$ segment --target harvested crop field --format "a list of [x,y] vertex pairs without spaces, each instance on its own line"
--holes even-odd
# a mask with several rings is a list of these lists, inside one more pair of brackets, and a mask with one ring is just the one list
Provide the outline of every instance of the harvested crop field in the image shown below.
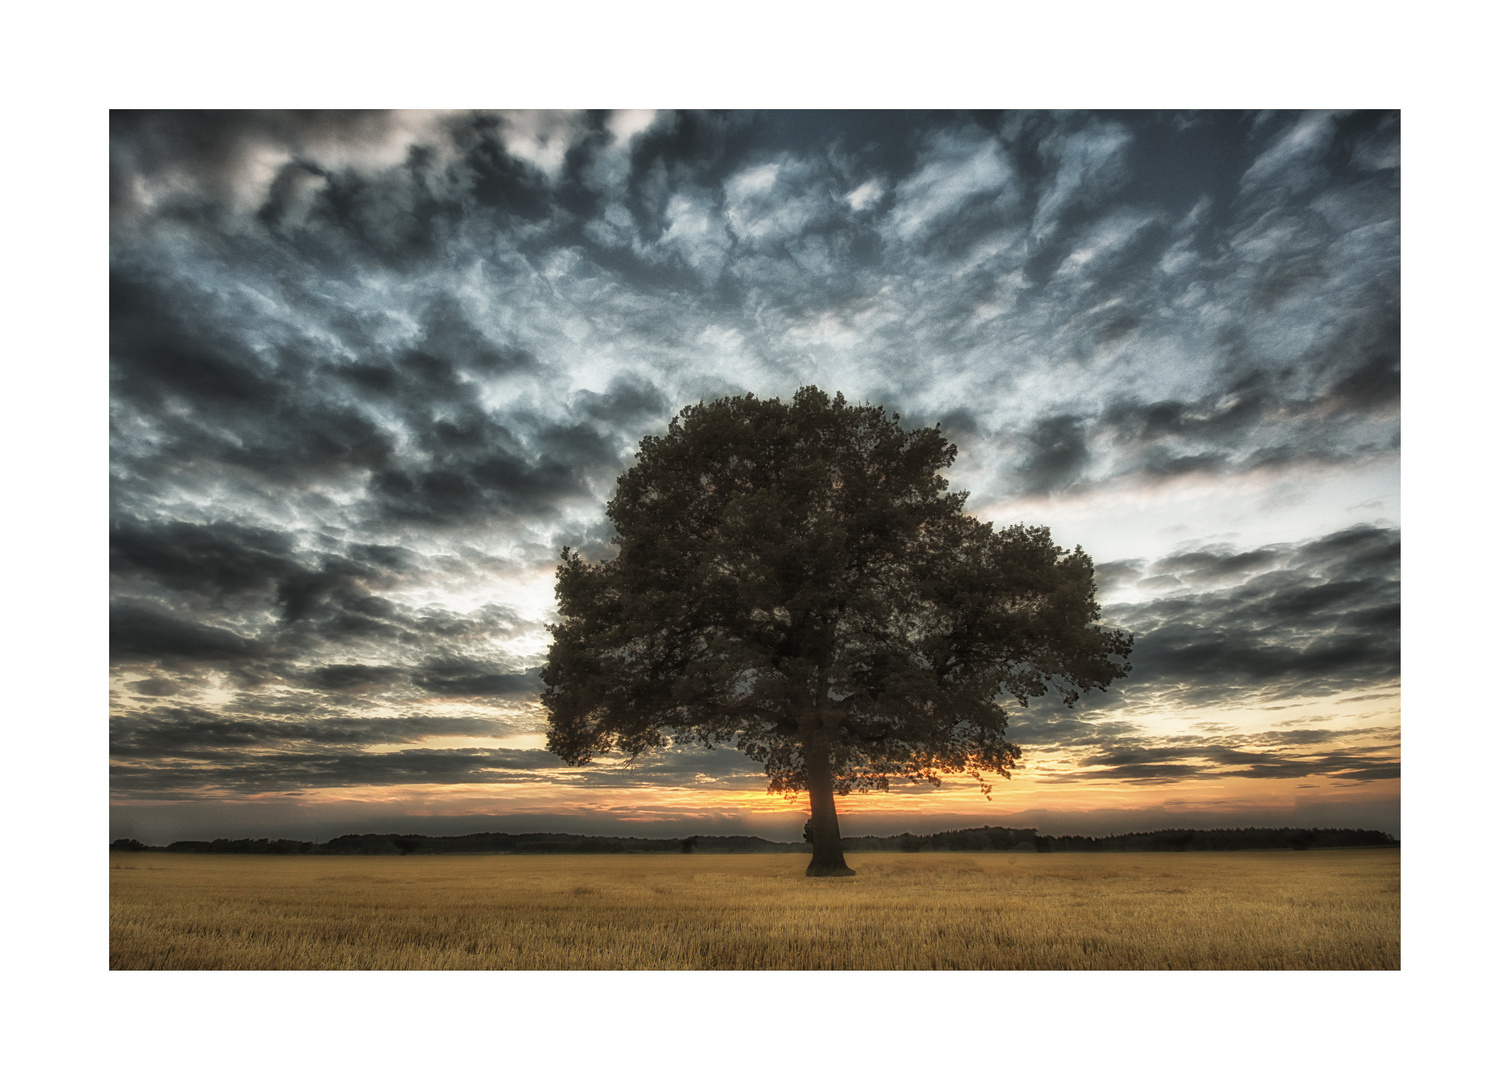
[[302,856],[111,854],[110,967],[120,969],[1398,969],[1400,965],[1400,850],[1361,850],[1168,853],[849,853],[854,879],[807,879],[805,854],[679,855]]

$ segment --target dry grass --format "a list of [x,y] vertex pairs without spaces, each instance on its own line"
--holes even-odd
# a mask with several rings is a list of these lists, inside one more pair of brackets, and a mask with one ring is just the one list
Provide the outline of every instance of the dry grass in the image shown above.
[[806,879],[806,855],[598,855],[354,857],[119,854],[111,855],[110,967],[117,969],[1398,969],[1400,964],[1400,861],[1398,849],[1341,851],[1157,854],[849,854],[855,879]]

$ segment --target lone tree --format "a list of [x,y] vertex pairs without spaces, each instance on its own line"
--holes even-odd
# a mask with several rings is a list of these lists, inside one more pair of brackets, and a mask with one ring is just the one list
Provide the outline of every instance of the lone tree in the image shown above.
[[664,436],[647,437],[607,507],[619,554],[592,566],[565,548],[555,582],[559,616],[543,675],[551,751],[576,766],[611,751],[634,757],[668,743],[732,744],[765,766],[771,792],[809,793],[814,841],[808,876],[846,876],[834,796],[887,788],[893,778],[939,785],[941,774],[969,774],[989,796],[985,772],[1008,777],[1022,750],[1008,739],[1004,696],[1021,703],[1054,692],[1069,706],[1088,688],[1102,689],[1129,670],[1130,635],[1099,627],[1091,557],[1056,547],[1045,528],[996,529],[963,513],[966,492],[949,493],[941,473],[957,455],[937,427],[906,431],[880,407],[854,406],[808,386],[786,403],[746,395],[685,407]]

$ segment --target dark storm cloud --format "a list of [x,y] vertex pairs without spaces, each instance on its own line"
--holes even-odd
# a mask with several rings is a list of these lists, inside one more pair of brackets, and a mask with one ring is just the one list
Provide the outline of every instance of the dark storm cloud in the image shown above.
[[579,390],[576,399],[577,411],[616,430],[640,422],[668,417],[677,411],[662,392],[646,379],[619,377],[602,394]]
[[507,697],[536,698],[545,687],[537,672],[523,673],[498,671],[495,666],[476,663],[463,658],[433,658],[426,661],[412,676],[415,685],[433,694],[448,697]]
[[1071,416],[1055,416],[1040,420],[1028,437],[1029,454],[1026,463],[1018,471],[1031,494],[1068,486],[1078,479],[1090,456],[1084,437],[1082,422]]
[[111,569],[116,595],[144,594],[186,608],[252,611],[273,618],[283,627],[319,623],[328,633],[349,636],[394,636],[411,627],[417,616],[404,613],[371,590],[396,583],[395,571],[408,559],[400,550],[378,545],[356,545],[347,549],[367,562],[332,552],[321,554],[296,553],[293,536],[264,528],[251,528],[232,522],[143,521],[121,516],[111,524]]
[[1108,590],[1135,583],[1143,579],[1145,575],[1146,559],[1126,559],[1104,562],[1095,562],[1095,578],[1098,590],[1103,594]]
[[405,673],[399,667],[362,664],[333,664],[313,669],[298,680],[307,688],[323,690],[359,690],[391,684],[403,678]]
[[410,749],[381,754],[335,751],[311,753],[293,752],[270,753],[221,749],[209,754],[187,756],[186,763],[150,764],[131,762],[112,767],[112,788],[119,794],[148,795],[163,791],[209,789],[244,795],[296,789],[403,784],[492,784],[532,782],[559,766],[559,759],[544,751],[473,749]]
[[200,708],[159,707],[111,722],[112,788],[119,793],[157,793],[188,787],[221,789],[242,794],[298,788],[404,783],[460,784],[520,782],[545,779],[578,787],[656,787],[711,783],[763,789],[765,781],[757,766],[737,750],[669,747],[646,756],[631,766],[609,761],[592,768],[567,770],[556,756],[544,750],[418,747],[369,753],[365,748],[438,736],[497,735],[497,725],[490,720],[416,715],[400,718],[377,718],[354,715],[290,719],[232,719],[219,712]]
[[265,656],[268,650],[262,643],[225,628],[179,618],[148,606],[120,603],[112,605],[110,613],[110,636],[112,660],[159,660],[167,664],[185,661],[212,663],[243,660]]
[[220,710],[160,705],[112,720],[110,749],[113,758],[174,759],[236,747],[270,750],[365,747],[377,744],[409,742],[432,736],[489,736],[498,734],[497,723],[486,719],[415,714],[398,717],[375,717],[352,714],[282,718],[231,716]]
[[1279,560],[1280,552],[1273,549],[1264,549],[1242,552],[1232,552],[1224,550],[1197,549],[1176,554],[1156,561],[1148,568],[1151,574],[1172,575],[1179,581],[1193,585],[1216,583],[1249,576],[1274,567]]
[[168,588],[220,597],[230,593],[268,591],[277,582],[303,572],[304,568],[293,556],[291,539],[284,533],[227,522],[205,524],[177,521],[150,523],[126,519],[112,522],[110,532],[111,570],[112,574],[150,577]]
[[216,788],[244,794],[316,786],[345,786],[392,783],[497,783],[535,779],[560,766],[560,760],[542,750],[416,747],[378,752],[367,749],[382,744],[409,743],[440,736],[494,736],[501,733],[498,722],[484,718],[415,714],[393,717],[341,714],[287,718],[232,716],[223,711],[194,707],[157,706],[112,720],[110,742],[112,787],[116,792],[146,794],[185,788]]
[[[116,719],[166,733],[212,688],[232,690],[223,728],[194,735],[248,756],[222,763],[237,791],[349,781],[341,776],[493,776],[483,752],[411,752],[404,764],[263,754],[293,717],[381,706],[400,719],[445,706],[517,708],[537,694],[543,615],[493,602],[501,587],[544,580],[561,544],[610,555],[602,505],[638,443],[687,403],[730,392],[786,395],[810,381],[897,409],[911,424],[942,424],[986,482],[971,484],[978,498],[1094,493],[1100,485],[1340,469],[1399,454],[1399,114],[802,113],[112,113],[111,124],[111,623]],[[1362,529],[1313,542],[1148,552],[1097,567],[1101,587],[1148,598],[1107,609],[1109,620],[1138,632],[1134,679],[1092,717],[1023,717],[1024,732],[1053,745],[1093,747],[1134,732],[1114,711],[1156,691],[1196,704],[1230,692],[1363,691],[1398,674],[1398,532]],[[160,792],[196,774],[164,765],[143,782]]]
[[[343,554],[299,552],[288,535],[231,523],[141,522],[125,518],[112,527],[112,658],[121,669],[141,671],[146,677],[127,685],[136,695],[160,697],[173,685],[165,673],[223,673],[245,688],[269,684],[320,692],[323,700],[334,702],[374,694],[517,700],[538,695],[538,677],[520,672],[496,654],[496,643],[527,629],[514,611],[489,604],[464,615],[443,609],[418,608],[383,597],[378,590],[395,586],[425,561],[411,551],[387,545],[345,544]],[[336,659],[354,652],[364,660]]]
[[502,346],[478,330],[472,323],[466,311],[453,296],[438,294],[427,299],[423,308],[416,313],[422,336],[417,340],[415,352],[436,376],[454,384],[456,375],[496,375],[525,372],[537,366],[537,358],[519,348]]
[[480,342],[459,317],[448,321],[448,335],[423,341],[451,348],[444,357],[415,348],[392,349],[370,341],[349,343],[335,355],[304,334],[257,350],[234,334],[267,335],[246,309],[225,311],[222,297],[118,279],[112,285],[112,354],[117,498],[128,499],[142,481],[165,485],[212,469],[238,485],[273,486],[294,491],[345,481],[365,496],[364,508],[380,522],[455,523],[503,515],[554,516],[559,501],[588,497],[583,470],[617,466],[622,446],[596,431],[541,423],[533,415],[501,416],[482,405],[477,377],[529,367],[529,359],[516,348]]
[[1084,707],[1073,711],[1046,701],[1035,701],[1025,710],[1020,710],[1007,703],[1011,739],[1033,753],[1043,749],[1099,747],[1111,741],[1136,738],[1140,730],[1137,724],[1129,720],[1117,718],[1107,706],[1115,697],[1095,694],[1086,697]]
[[[1398,323],[1386,321],[1384,326],[1358,325],[1347,347],[1338,342],[1334,350],[1345,355],[1318,360],[1317,368],[1330,371],[1329,378],[1303,396],[1284,386],[1283,377],[1238,367],[1234,380],[1202,398],[1141,403],[1119,399],[1091,421],[1127,448],[1128,462],[1149,472],[1194,471],[1232,473],[1305,457],[1332,458],[1342,452],[1326,423],[1347,424],[1398,415],[1400,371]],[[1287,432],[1290,440],[1281,446],[1253,446],[1256,435]],[[1393,438],[1372,450],[1395,449]]]
[[1312,368],[1331,371],[1330,377],[1316,386],[1295,386],[1289,372],[1271,373],[1236,364],[1217,389],[1198,397],[1149,401],[1114,399],[1098,414],[1079,416],[1068,414],[1042,418],[1017,437],[1025,452],[1011,479],[1023,493],[1038,494],[1076,486],[1092,459],[1088,436],[1103,436],[1119,448],[1116,462],[1100,480],[1132,476],[1155,480],[1197,475],[1219,477],[1302,464],[1338,465],[1363,455],[1397,452],[1400,371],[1398,323],[1386,317],[1384,326],[1375,326],[1371,313],[1328,348],[1346,355],[1313,358]]
[[[1398,743],[1375,743],[1352,749],[1315,753],[1307,752],[1300,740],[1291,739],[1286,746],[1260,750],[1216,743],[1183,746],[1165,745],[1115,746],[1075,761],[1076,771],[1056,776],[1044,782],[1063,783],[1091,777],[1137,784],[1165,784],[1193,778],[1237,777],[1259,779],[1291,779],[1315,776],[1344,781],[1357,781],[1399,778]],[[1336,733],[1328,733],[1330,739],[1336,740]]]
[[1107,620],[1135,631],[1134,672],[1121,691],[1131,694],[1152,686],[1178,686],[1185,701],[1218,700],[1235,692],[1258,689],[1271,696],[1349,691],[1398,680],[1400,657],[1400,531],[1362,525],[1301,545],[1275,545],[1248,551],[1206,547],[1180,552],[1148,565],[1146,583],[1181,590],[1144,603],[1110,605],[1105,612]]
[[[1350,783],[1399,778],[1400,752],[1397,727],[1332,727],[1327,716],[1302,717],[1267,732],[1245,732],[1217,721],[1186,723],[1181,734],[1150,735],[1140,721],[1149,714],[1226,708],[1244,700],[1264,705],[1312,695],[1360,701],[1391,697],[1374,691],[1398,683],[1400,667],[1400,537],[1397,529],[1361,525],[1306,542],[1240,550],[1227,545],[1194,546],[1157,560],[1130,560],[1097,568],[1103,585],[1124,596],[1147,589],[1153,598],[1107,605],[1105,621],[1136,633],[1131,675],[1107,693],[1089,695],[1076,712],[1040,704],[1012,713],[1012,737],[1028,751],[1028,766],[1040,784],[1071,784],[1090,779],[1156,786],[1196,778],[1323,778]],[[1055,763],[1068,753],[1071,765]]]
[[289,147],[296,155],[313,146],[336,142],[356,147],[387,139],[390,117],[375,111],[223,111],[155,112],[116,110],[111,113],[112,193],[123,200],[140,194],[132,188],[132,181],[178,175],[186,185],[203,190],[203,198],[228,203],[244,172],[247,158],[263,146]]

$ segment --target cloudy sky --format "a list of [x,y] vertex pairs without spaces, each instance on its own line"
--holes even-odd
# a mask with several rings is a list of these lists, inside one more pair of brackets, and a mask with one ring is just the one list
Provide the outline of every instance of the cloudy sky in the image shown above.
[[346,831],[458,832],[546,828],[646,835],[745,831],[795,840],[806,807],[766,794],[759,769],[733,750],[677,753],[622,768],[567,769],[545,750],[538,677],[553,612],[552,571],[563,544],[610,556],[603,506],[638,441],[689,403],[736,392],[785,397],[808,383],[899,411],[910,426],[940,424],[961,449],[950,479],[984,520],[1043,524],[1096,559],[1106,622],[1134,631],[1133,676],[1073,710],[1039,705],[1013,719],[1025,766],[986,803],[973,783],[845,799],[839,809],[851,834],[1001,824],[1072,833],[1192,825],[1326,824],[1399,830],[1400,707],[1400,114],[398,113],[115,113],[110,122],[110,832],[150,841],[249,834],[321,839]]

